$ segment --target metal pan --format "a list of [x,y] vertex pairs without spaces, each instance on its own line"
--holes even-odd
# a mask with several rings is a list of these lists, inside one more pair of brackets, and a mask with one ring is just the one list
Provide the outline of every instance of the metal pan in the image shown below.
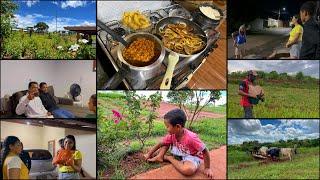
[[160,20],[157,24],[155,28],[156,28],[156,33],[159,38],[162,39],[161,32],[168,24],[172,24],[183,23],[192,28],[193,28],[193,33],[200,36],[199,37],[205,42],[205,45],[202,50],[199,51],[194,54],[189,55],[185,54],[178,53],[164,46],[164,47],[168,53],[169,52],[167,69],[163,80],[161,84],[160,89],[170,89],[171,85],[172,78],[174,71],[175,67],[179,60],[183,60],[185,58],[196,58],[205,51],[206,48],[208,44],[208,39],[204,31],[195,23],[187,19],[186,19],[179,17],[168,17]]

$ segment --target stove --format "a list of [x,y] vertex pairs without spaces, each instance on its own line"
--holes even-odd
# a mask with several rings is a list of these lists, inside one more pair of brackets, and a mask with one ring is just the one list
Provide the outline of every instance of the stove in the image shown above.
[[[198,57],[191,60],[185,59],[179,61],[175,68],[174,73],[172,80],[171,89],[181,89],[186,88],[187,83],[189,82],[193,75],[201,66],[205,61],[207,56],[217,47],[216,43],[219,38],[220,33],[214,29],[217,27],[203,28],[208,38],[208,45],[204,51]],[[102,30],[98,26],[97,40],[103,52],[107,57],[109,59],[103,59],[103,61],[110,61],[111,67],[104,67],[104,69],[108,69],[112,68],[112,71],[118,71],[122,67],[122,63],[118,59],[117,54],[117,50],[119,43],[110,36],[106,31]],[[193,12],[190,12],[178,4],[173,4],[169,6],[159,9],[152,11],[151,10],[141,12],[150,18],[152,24],[149,33],[155,34],[155,26],[159,20],[166,17],[177,16],[182,17],[186,19],[193,20]],[[138,89],[158,90],[165,74],[168,62],[168,51],[164,60],[161,66],[159,75],[151,79],[133,79],[127,78],[123,81],[124,85],[127,90]],[[114,21],[105,22],[105,25],[116,32],[118,34],[124,37],[132,33],[126,28],[121,24],[120,20],[112,20]]]

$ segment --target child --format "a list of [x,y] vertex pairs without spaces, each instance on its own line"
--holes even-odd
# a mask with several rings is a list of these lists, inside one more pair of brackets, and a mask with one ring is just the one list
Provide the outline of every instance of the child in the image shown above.
[[96,113],[97,103],[97,99],[96,94],[93,94],[90,98],[88,104],[89,110],[93,112],[93,114],[89,114],[85,117],[88,118],[96,118]]
[[234,41],[233,47],[234,46],[235,48],[235,58],[238,59],[242,59],[245,53],[246,36],[246,29],[245,25],[241,25],[238,32],[236,32],[232,33],[232,37]]
[[[165,114],[164,119],[164,123],[167,129],[168,133],[165,137],[146,154],[145,155],[146,160],[150,162],[162,162],[165,160],[169,161],[179,172],[185,175],[194,175],[200,166],[201,159],[204,159],[204,163],[205,167],[204,172],[209,178],[213,178],[213,174],[210,168],[210,158],[209,153],[204,143],[200,140],[196,134],[188,130],[184,127],[186,120],[186,115],[182,110],[178,109],[174,109]],[[171,145],[171,153],[175,156],[181,157],[182,161],[176,160],[173,156],[169,156],[165,155],[165,154],[169,148]],[[154,156],[152,155],[159,149],[158,155]]]

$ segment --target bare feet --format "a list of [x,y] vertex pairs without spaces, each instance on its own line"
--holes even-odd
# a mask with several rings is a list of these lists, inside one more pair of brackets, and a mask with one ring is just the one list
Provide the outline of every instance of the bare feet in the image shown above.
[[163,162],[163,158],[160,156],[158,155],[152,158],[147,159],[148,162]]
[[170,161],[170,159],[175,158],[173,156],[165,155],[164,156],[164,160]]
[[145,161],[146,160],[148,160],[151,156],[151,154],[148,153],[144,154]]

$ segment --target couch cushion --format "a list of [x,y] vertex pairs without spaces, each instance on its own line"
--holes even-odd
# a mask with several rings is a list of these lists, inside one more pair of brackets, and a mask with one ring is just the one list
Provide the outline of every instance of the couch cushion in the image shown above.
[[16,114],[15,111],[16,108],[19,102],[20,98],[27,94],[28,90],[22,90],[24,91],[19,91],[15,93],[10,97],[11,105],[11,110],[12,114]]
[[53,95],[54,101],[55,99],[56,104],[59,104],[59,100],[54,94],[54,90],[53,86],[48,86],[48,92],[52,97]]

